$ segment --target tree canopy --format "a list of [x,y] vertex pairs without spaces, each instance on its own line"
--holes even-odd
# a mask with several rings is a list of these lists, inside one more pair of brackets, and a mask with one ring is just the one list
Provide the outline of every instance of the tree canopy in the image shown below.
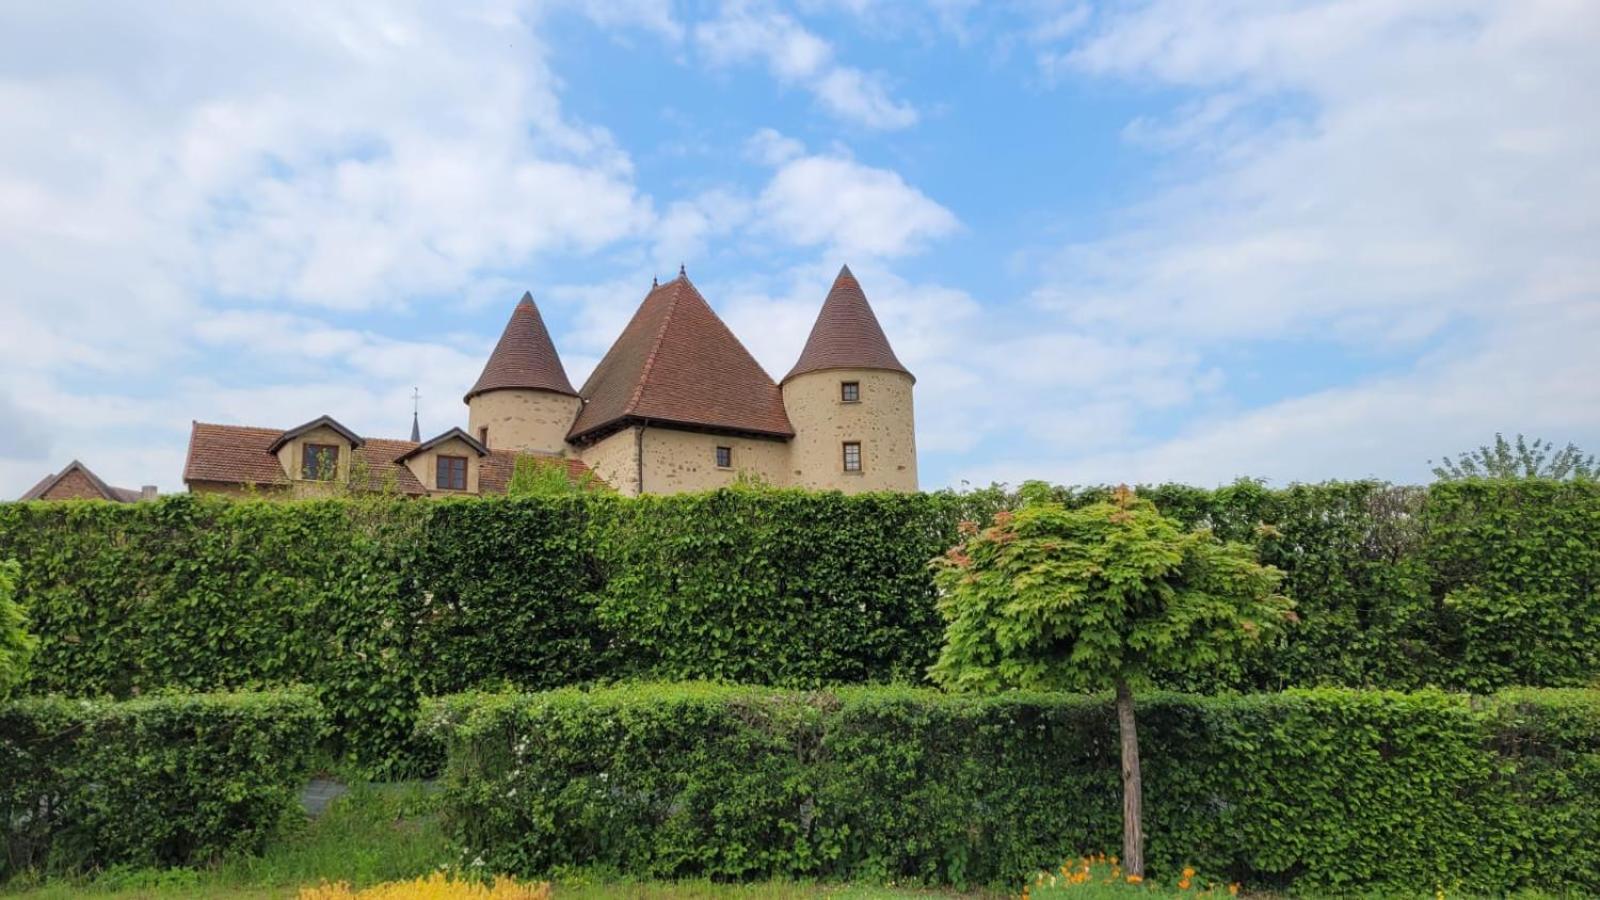
[[1218,540],[1209,530],[1188,531],[1124,487],[1111,500],[1075,509],[1044,500],[1026,500],[1018,512],[1000,512],[989,527],[964,526],[965,540],[935,562],[940,611],[947,623],[945,646],[931,673],[938,682],[957,689],[993,690],[1011,687],[1046,689],[1105,689],[1121,677],[1140,681],[1150,672],[1211,667],[1276,632],[1292,615],[1289,599],[1276,592],[1283,573],[1258,563],[1250,546]]
[[1509,442],[1498,432],[1492,445],[1483,445],[1472,451],[1459,454],[1453,459],[1446,457],[1431,468],[1438,480],[1450,481],[1477,478],[1547,478],[1557,480],[1594,480],[1600,477],[1600,464],[1594,454],[1585,455],[1574,443],[1558,449],[1550,442],[1539,439],[1528,442],[1520,432],[1514,442]]

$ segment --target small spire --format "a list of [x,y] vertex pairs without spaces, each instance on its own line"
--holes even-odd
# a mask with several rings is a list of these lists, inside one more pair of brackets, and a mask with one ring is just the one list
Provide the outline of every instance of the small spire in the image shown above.
[[679,275],[679,279],[686,278],[686,272],[684,264],[680,263]]
[[413,392],[413,421],[411,431],[411,442],[420,443],[420,431],[418,414],[420,397],[420,393],[414,385]]
[[653,275],[652,280],[652,289],[659,287],[659,283],[657,277]]

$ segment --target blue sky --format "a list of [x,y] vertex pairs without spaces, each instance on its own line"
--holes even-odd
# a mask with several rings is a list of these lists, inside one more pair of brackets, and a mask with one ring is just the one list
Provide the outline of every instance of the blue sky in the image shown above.
[[461,400],[522,290],[538,298],[574,382],[583,379],[657,276],[681,264],[774,377],[787,370],[840,263],[856,271],[901,356],[916,374],[921,474],[926,487],[1040,477],[1063,482],[1428,479],[1427,459],[1516,431],[1600,448],[1600,97],[1600,7],[1578,0],[1255,3],[1238,0],[903,2],[864,0],[385,3],[162,4],[159,14],[84,2],[0,7],[0,334],[0,496],[13,496],[76,456],[114,483],[177,489],[191,419],[285,427],[328,413],[370,435],[403,435],[417,385],[425,432],[465,422]]

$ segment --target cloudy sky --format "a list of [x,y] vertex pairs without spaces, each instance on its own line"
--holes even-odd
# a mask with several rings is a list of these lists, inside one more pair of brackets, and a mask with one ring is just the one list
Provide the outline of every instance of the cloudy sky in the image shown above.
[[368,435],[402,436],[418,386],[425,432],[465,423],[462,400],[522,290],[538,298],[574,382],[586,376],[657,275],[688,274],[773,375],[789,369],[837,267],[850,263],[918,383],[918,436],[925,487],[1042,477],[1062,482],[1388,479],[1426,481],[1427,460],[1514,431],[1600,448],[1600,5],[1590,0],[1144,0],[1138,3],[815,0],[785,6],[756,0],[122,4],[0,0],[0,494],[9,498],[77,456],[113,483],[178,489],[190,420],[288,427],[327,412]]

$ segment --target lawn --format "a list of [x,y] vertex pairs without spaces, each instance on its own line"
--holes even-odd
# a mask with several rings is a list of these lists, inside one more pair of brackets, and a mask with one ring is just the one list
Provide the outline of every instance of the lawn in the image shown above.
[[[434,814],[436,798],[419,789],[387,790],[359,787],[333,803],[323,817],[299,827],[267,848],[260,856],[229,859],[207,870],[111,870],[86,879],[19,878],[0,890],[0,895],[42,900],[88,897],[110,900],[277,900],[295,897],[299,888],[327,881],[347,881],[357,887],[417,877],[457,860]],[[783,900],[790,898],[838,898],[842,900],[998,900],[1006,894],[990,891],[923,890],[860,884],[845,885],[774,882],[740,885],[705,882],[634,882],[580,874],[554,880],[554,896],[560,900]],[[1199,892],[1091,883],[1064,890],[1032,888],[1030,900],[1132,900],[1136,898],[1195,897]],[[1225,900],[1229,894],[1218,889],[1210,895]],[[1533,900],[1541,895],[1523,894],[1523,900]]]
[[[434,815],[434,798],[419,789],[381,791],[360,786],[331,805],[326,814],[277,841],[259,856],[226,860],[215,868],[200,870],[111,870],[91,879],[18,879],[0,890],[0,894],[35,900],[62,900],[86,896],[108,900],[184,900],[204,898],[223,900],[276,900],[295,897],[299,887],[343,879],[358,887],[416,877],[457,860]],[[872,886],[783,883],[732,885],[705,882],[635,883],[576,876],[556,881],[556,897],[583,900],[630,898],[641,900],[780,900],[784,898],[839,898],[843,900],[890,900],[894,898],[995,898],[995,894],[900,890]]]

